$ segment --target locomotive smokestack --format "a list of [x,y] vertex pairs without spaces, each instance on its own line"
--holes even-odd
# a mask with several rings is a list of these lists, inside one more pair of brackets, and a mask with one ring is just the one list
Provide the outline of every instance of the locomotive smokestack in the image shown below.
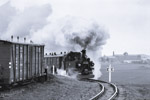
[[17,42],[19,42],[19,36],[17,36]]
[[24,43],[26,43],[26,38],[24,38]]
[[83,58],[86,57],[86,50],[84,49],[80,52],[82,52],[82,56]]
[[113,50],[113,56],[115,56],[115,52]]
[[86,55],[86,50],[84,49],[81,51],[83,55]]
[[13,34],[11,37],[11,41],[13,41]]

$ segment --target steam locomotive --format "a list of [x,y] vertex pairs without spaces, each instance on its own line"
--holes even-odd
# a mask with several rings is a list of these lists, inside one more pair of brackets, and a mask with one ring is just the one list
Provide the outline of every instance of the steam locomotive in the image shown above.
[[76,75],[77,78],[92,78],[94,77],[93,72],[92,72],[94,68],[94,64],[93,61],[90,61],[90,57],[89,59],[86,54],[86,50],[82,50],[81,52],[72,52],[72,51],[66,54],[67,53],[61,54],[63,53],[59,54],[56,54],[56,53],[48,55],[45,55],[45,63],[47,67],[49,73],[58,73],[57,70],[61,69],[66,70],[66,73],[71,76],[74,75]]
[[19,37],[17,37],[18,42],[14,42],[12,36],[11,40],[12,39],[11,41],[4,40],[0,40],[0,88],[3,87],[10,88],[15,85],[18,84],[23,84],[34,80],[43,82],[43,81],[47,80],[47,75],[53,73],[58,73],[58,70],[61,69],[65,70],[68,75],[70,75],[74,73],[78,73],[77,77],[82,78],[90,78],[94,77],[93,73],[92,72],[94,64],[86,55],[86,50],[82,50],[82,53],[78,52],[71,52],[62,54],[56,54],[56,53],[44,56],[44,46],[46,45],[40,44],[34,44],[33,42],[29,43],[27,43],[25,42],[26,38],[24,38],[24,43],[19,42]]

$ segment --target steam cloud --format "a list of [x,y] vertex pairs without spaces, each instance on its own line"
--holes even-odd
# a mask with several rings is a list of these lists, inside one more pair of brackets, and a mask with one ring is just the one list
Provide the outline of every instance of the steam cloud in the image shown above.
[[[37,32],[33,33],[33,37],[34,41],[39,40],[42,40],[39,42],[43,42],[46,43],[46,50],[50,50],[53,52],[69,51],[81,51],[82,49],[86,49],[87,51],[87,55],[94,61],[95,65],[95,71],[94,69],[95,78],[97,78],[101,76],[100,67],[101,69],[99,58],[101,55],[102,44],[103,45],[104,45],[109,37],[109,36],[106,31],[95,22],[93,21],[89,21],[81,18],[69,16],[67,16],[65,17],[60,19],[56,21],[52,21],[49,25],[46,26],[41,30]],[[43,36],[40,35],[42,32]],[[38,39],[37,38],[38,36]]]
[[9,39],[11,35],[23,37],[30,37],[31,33],[37,31],[43,27],[47,24],[47,20],[46,19],[51,13],[52,12],[51,7],[49,4],[44,5],[40,6],[36,6],[30,7],[24,10],[25,11],[20,11],[14,7],[11,6],[10,2],[9,2],[1,6],[0,7],[0,32],[1,38]]
[[69,16],[65,16],[64,18],[56,19],[58,20],[52,19],[49,22],[47,19],[52,12],[51,6],[48,4],[43,5],[39,6],[35,6],[27,8],[22,11],[20,11],[14,7],[13,8],[9,2],[0,7],[0,37],[5,39],[9,39],[11,35],[25,37],[27,37],[28,39],[32,39],[35,43],[43,43],[47,46],[45,46],[45,51],[47,52],[51,52],[72,51],[81,51],[82,49],[86,49],[88,54],[89,57],[90,55],[91,60],[94,60],[95,66],[95,68],[94,73],[96,78],[100,77],[101,73],[100,72],[100,65],[98,59],[101,55],[101,51],[102,45],[104,45],[109,37],[108,33],[103,29],[104,28],[99,26],[99,24],[93,21],[86,20],[81,18]]

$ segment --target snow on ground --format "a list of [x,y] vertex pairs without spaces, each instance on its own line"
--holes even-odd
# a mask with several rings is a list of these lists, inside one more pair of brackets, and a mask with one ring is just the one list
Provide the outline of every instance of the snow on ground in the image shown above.
[[118,98],[114,100],[150,100],[150,85],[147,84],[143,85],[137,85],[139,84],[135,85],[136,84],[133,85],[130,84],[126,85],[118,85],[119,91],[120,92],[118,97],[116,97]]
[[[150,100],[150,80],[149,75],[150,77],[150,71],[149,64],[112,64],[112,67],[114,67],[114,72],[112,72],[112,82],[117,84],[116,85],[119,87],[120,92],[119,96],[117,100]],[[107,73],[106,68],[109,66],[107,65],[102,65],[102,69],[101,70],[103,75],[102,76],[100,79],[106,81],[108,81],[108,71]]]
[[1,92],[0,100],[87,100],[93,96],[100,91],[99,85],[96,83],[85,82],[76,80],[77,79],[73,79],[61,76],[56,76],[52,77],[52,75],[49,80],[49,81],[42,83],[32,83],[25,86],[20,87],[16,87],[12,89],[9,92],[8,90],[3,92]]

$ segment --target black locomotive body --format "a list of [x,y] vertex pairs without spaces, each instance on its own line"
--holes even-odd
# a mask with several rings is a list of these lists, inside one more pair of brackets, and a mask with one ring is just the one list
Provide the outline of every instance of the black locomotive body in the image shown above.
[[[57,54],[49,55],[45,55],[45,63],[49,71],[49,73],[57,73],[57,69],[61,69],[66,70],[66,73],[71,76],[72,75],[77,75],[78,78],[93,78],[94,76],[92,70],[93,72],[94,66],[94,64],[91,60],[90,62],[90,58],[87,58],[86,54],[86,50],[82,50],[82,53],[78,52],[70,52],[66,54],[62,54],[56,55]],[[54,71],[56,72],[53,72]]]

